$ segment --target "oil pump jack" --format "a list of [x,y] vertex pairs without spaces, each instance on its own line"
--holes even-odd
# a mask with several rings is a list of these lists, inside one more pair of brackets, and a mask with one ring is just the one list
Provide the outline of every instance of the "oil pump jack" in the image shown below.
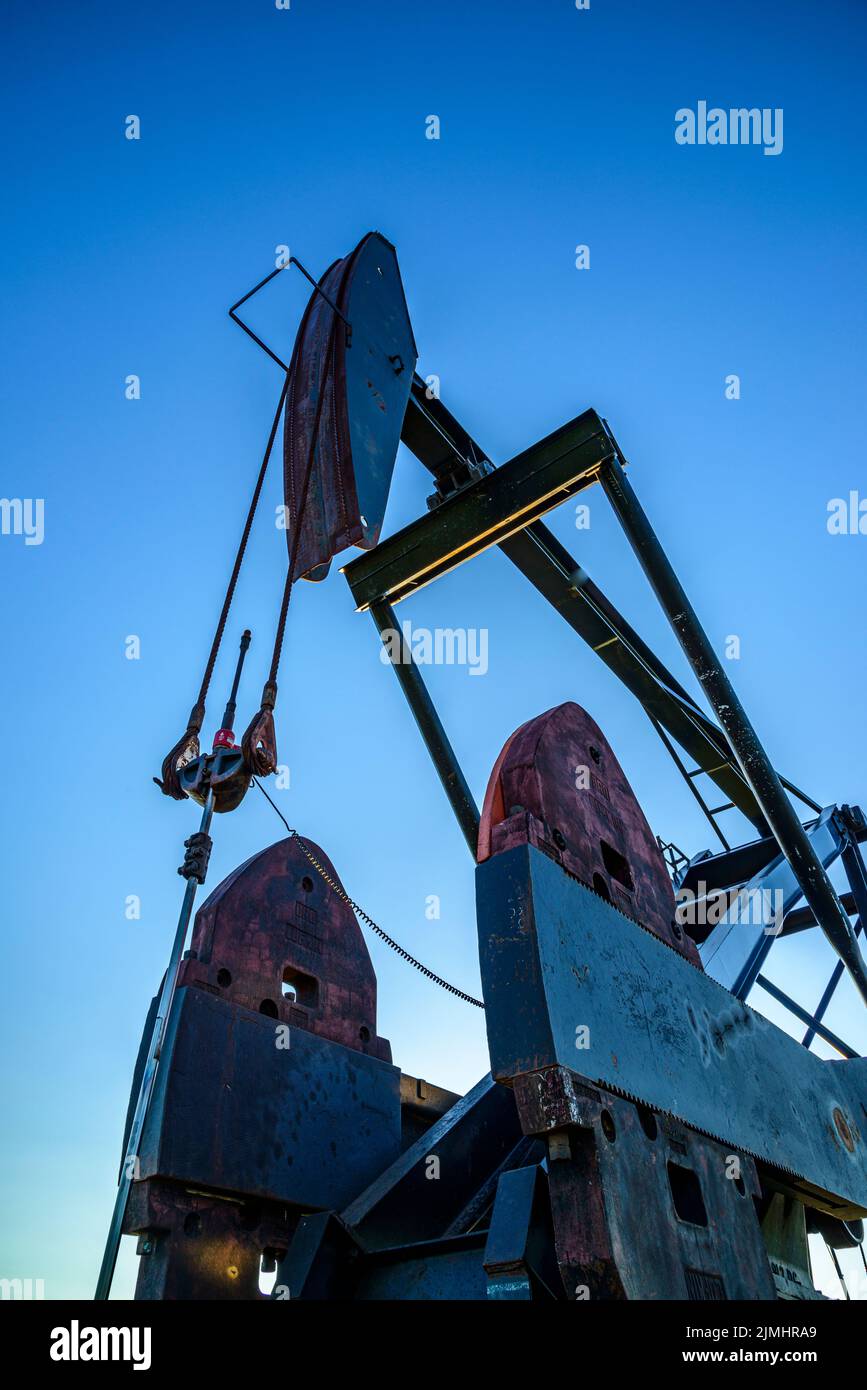
[[[867,1064],[823,1020],[844,969],[867,1001],[867,975],[857,939],[867,918],[866,820],[857,806],[822,806],[775,771],[630,484],[623,455],[608,423],[590,408],[499,467],[415,372],[417,354],[394,248],[374,232],[316,281],[294,260],[314,286],[288,365],[243,322],[237,310],[281,271],[275,270],[229,312],[283,372],[282,388],[198,700],[157,781],[165,794],[204,808],[180,870],[187,885],[168,969],[146,1023],[130,1100],[123,1166],[96,1297],[108,1297],[121,1233],[138,1236],[138,1299],[258,1299],[261,1269],[276,1273],[272,1299],[814,1299],[807,1234],[822,1234],[832,1251],[861,1244],[867,1201]],[[350,899],[325,851],[293,831],[237,868],[199,908],[186,946],[196,891],[206,874],[213,814],[233,810],[277,765],[273,716],[283,635],[294,579],[324,580],[334,556],[354,544],[363,551],[342,569],[355,603],[394,648],[391,663],[474,861],[483,1001],[474,999],[411,957]],[[419,589],[495,545],[637,698],[721,845],[689,858],[654,836],[603,730],[574,702],[537,713],[504,740],[479,811],[393,609]],[[289,559],[272,664],[259,709],[238,746],[232,729],[246,634],[228,706],[210,753],[199,751],[208,686],[281,417]],[[377,985],[360,920],[430,978],[484,1011],[492,1069],[463,1097],[401,1072],[376,1026]],[[546,512],[591,486],[606,496],[719,722],[709,717],[542,522]],[[776,938],[821,929],[840,959],[816,1007],[807,1010],[763,973]],[[434,477],[427,514],[384,540],[380,534],[399,440]],[[800,1043],[753,1009],[747,997],[757,982],[805,1026]],[[748,844],[730,845],[719,817],[735,806],[756,830]],[[839,896],[827,872],[839,859],[850,888]],[[724,806],[709,806],[702,778],[724,793]],[[840,1056],[826,1061],[809,1047],[819,1037]]]

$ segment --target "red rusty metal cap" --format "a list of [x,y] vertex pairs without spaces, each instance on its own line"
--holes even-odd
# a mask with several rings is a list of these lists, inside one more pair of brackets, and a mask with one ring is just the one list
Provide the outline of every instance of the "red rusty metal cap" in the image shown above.
[[[298,332],[290,365],[284,431],[284,492],[290,555],[295,523],[304,498],[295,574],[316,581],[326,578],[332,557],[352,544],[371,549],[379,539],[417,354],[394,247],[377,232],[368,233],[349,255],[333,263],[310,298]],[[305,498],[311,447],[316,449]]]
[[[390,1043],[377,1035],[377,981],[367,946],[352,910],[337,896],[303,854],[296,839],[287,837],[252,857],[233,872],[211,894],[196,915],[189,958],[183,963],[180,984],[203,988],[234,1003],[386,1061],[391,1061]],[[310,840],[306,843],[335,883],[340,881],[326,854]]]
[[477,857],[480,862],[517,844],[531,843],[554,858],[562,867],[698,966],[701,962],[695,944],[675,921],[675,896],[661,851],[621,767],[599,726],[582,707],[569,701],[524,724],[509,738],[495,765],[488,784],[481,817]]

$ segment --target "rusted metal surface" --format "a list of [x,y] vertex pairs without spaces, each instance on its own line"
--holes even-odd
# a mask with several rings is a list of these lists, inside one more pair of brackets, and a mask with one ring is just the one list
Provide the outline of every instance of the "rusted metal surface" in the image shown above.
[[140,1176],[168,1178],[208,1191],[287,1202],[308,1210],[345,1204],[401,1152],[399,1070],[388,1063],[229,1002],[199,988],[185,987],[176,996],[153,1101],[139,1149]]
[[762,1193],[753,1160],[690,1131],[672,1120],[570,1077],[562,1067],[523,1077],[515,1092],[525,1129],[549,1136],[548,1174],[557,1258],[567,1297],[581,1299],[774,1300],[776,1292],[754,1205]]
[[620,766],[594,720],[569,703],[525,725],[509,740],[494,769],[482,817],[477,875],[480,952],[492,1073],[463,1099],[399,1073],[376,1029],[376,980],[362,933],[323,850],[308,848],[339,890],[331,889],[292,836],[237,868],[200,909],[172,1014],[124,1229],[140,1236],[139,1298],[258,1298],[260,1266],[276,1268],[279,1297],[381,1299],[774,1299],[783,1287],[759,1224],[774,1191],[847,1219],[867,1208],[861,1123],[867,1062],[827,1063],[806,1051],[702,972],[692,943],[671,931],[675,901],[660,853]]
[[775,1169],[810,1204],[842,1217],[860,1217],[867,1209],[867,1153],[863,1129],[867,1087],[867,1059],[825,1062],[570,876],[530,844],[497,854],[476,869],[481,971],[493,1075],[504,1083],[555,1064],[572,1070],[590,1084],[621,1093]]
[[[188,1288],[183,1297],[236,1297],[233,1276],[224,1277],[226,1263],[213,1265],[214,1241],[222,1255],[242,1239],[251,1259],[275,1243],[268,1231],[258,1239],[258,1226],[239,1226],[234,1206],[222,1214],[219,1204],[207,1218],[209,1239],[192,1246],[186,1241],[189,1193],[254,1209],[279,1203],[289,1229],[301,1211],[340,1208],[399,1156],[402,1142],[398,1070],[393,1065],[222,999],[201,988],[183,987],[176,996],[153,1100],[138,1154],[138,1179],[132,1186],[125,1230],[162,1235],[141,1269],[141,1280]],[[155,1181],[159,1187],[158,1199],[141,1194]],[[211,1293],[200,1292],[211,1280]],[[186,1275],[173,1270],[178,1261]]]
[[400,1094],[402,1125],[402,1141],[404,1148],[408,1148],[425,1133],[461,1099],[459,1094],[434,1085],[422,1079],[402,1073],[400,1079]]
[[569,701],[522,725],[507,742],[494,767],[485,796],[479,836],[478,862],[518,844],[534,844],[593,890],[700,968],[699,951],[675,919],[675,897],[661,851],[633,792],[605,736],[590,715],[580,706]]
[[178,783],[185,794],[198,804],[205,805],[209,790],[213,792],[214,813],[226,813],[236,808],[243,799],[250,785],[250,770],[245,764],[240,748],[224,746],[192,759],[177,770]]
[[[290,366],[284,432],[284,490],[290,555],[296,518],[303,511],[301,535],[294,574],[316,580],[326,577],[332,556],[352,544],[370,549],[378,541],[417,355],[394,248],[378,233],[368,233],[351,254],[330,266],[309,301],[298,332]],[[305,500],[305,483],[313,447],[315,451]],[[337,306],[343,318],[336,316],[329,301]]]
[[[353,912],[328,886],[305,857],[296,840],[287,837],[251,858],[228,876],[209,897],[196,915],[189,958],[182,966],[180,984],[204,988],[227,1001],[375,1057],[391,1062],[390,1044],[376,1033],[377,983],[367,946]],[[340,879],[325,852],[309,841],[313,853],[338,883]]]
[[137,1300],[217,1300],[246,1301],[260,1298],[260,1271],[274,1269],[274,1263],[284,1255],[298,1221],[298,1210],[282,1204],[211,1195],[168,1182],[155,1180],[133,1184],[125,1222],[125,1233],[138,1235],[139,1270],[135,1296]]
[[[139,1147],[123,1230],[140,1236],[139,1298],[257,1298],[260,1259],[282,1257],[301,1211],[344,1206],[397,1158],[405,1142],[401,1120],[401,1076],[392,1064],[389,1043],[376,1034],[376,977],[355,915],[311,867],[295,839],[285,839],[257,855],[230,875],[200,908],[169,1021],[151,1107]],[[317,858],[339,884],[337,873],[320,847],[312,846]],[[144,1062],[141,1053],[133,1094]]]

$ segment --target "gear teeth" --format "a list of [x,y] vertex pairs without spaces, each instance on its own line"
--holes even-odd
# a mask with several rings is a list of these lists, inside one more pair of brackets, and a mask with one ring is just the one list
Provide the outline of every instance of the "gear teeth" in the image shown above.
[[768,1019],[745,1001],[734,996],[729,990],[706,971],[659,936],[646,927],[637,919],[632,917],[563,866],[558,862],[558,866],[565,875],[582,886],[589,893],[594,896],[608,908],[618,914],[638,928],[660,946],[669,951],[683,963],[699,973],[717,989],[729,1001],[734,1001],[748,1012],[764,1026],[773,1026]]
[[601,902],[639,928],[662,946],[701,974],[706,975],[701,965],[696,963],[660,936],[642,924],[640,920],[626,913],[615,903],[601,894],[589,884],[566,868],[560,861],[552,859],[566,876],[578,883]]
[[[723,1146],[729,1146],[747,1155],[757,1162],[771,1167],[798,1181],[809,1182],[806,1176],[779,1162],[772,1163],[764,1156],[742,1144],[736,1143],[713,1131],[707,1130],[688,1121],[678,1114],[663,1108],[656,1107],[650,1102],[606,1080],[598,1078],[590,1083],[618,1095],[634,1104],[648,1106],[657,1114],[666,1116],[687,1128]],[[661,947],[668,950],[686,965],[702,974],[729,1002],[734,1001],[763,1025],[772,1026],[764,1016],[743,1000],[739,999],[694,962],[677,950],[662,938],[639,922],[559,863],[561,871],[604,904],[637,927]]]
[[768,1166],[798,1181],[808,1182],[806,1176],[777,1161],[772,1163],[766,1157],[741,1144],[736,1144],[719,1134],[696,1125],[675,1112],[655,1106],[614,1083],[601,1079],[597,1079],[591,1083],[602,1090],[614,1094],[636,1105],[642,1105],[652,1110],[655,1114],[668,1117],[689,1130],[700,1134],[724,1147],[729,1147],[749,1156],[756,1162]]

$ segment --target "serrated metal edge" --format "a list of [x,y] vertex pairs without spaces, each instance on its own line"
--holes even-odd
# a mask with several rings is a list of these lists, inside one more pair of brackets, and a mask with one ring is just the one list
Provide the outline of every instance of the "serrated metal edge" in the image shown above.
[[597,1079],[591,1082],[587,1077],[587,1082],[607,1091],[617,1095],[633,1104],[645,1106],[655,1114],[668,1117],[689,1130],[705,1137],[722,1146],[747,1155],[755,1161],[814,1187],[807,1177],[783,1163],[772,1160],[742,1144],[733,1142],[721,1135],[697,1125],[677,1113],[662,1107],[655,1106],[652,1102],[635,1095],[619,1085],[603,1079]]
[[729,1000],[734,1002],[761,1022],[762,1025],[775,1028],[792,1042],[798,1042],[742,999],[735,995],[705,970],[702,964],[697,964],[637,919],[624,912],[615,904],[594,889],[583,880],[548,855],[544,856],[553,863],[568,877],[610,909],[638,928],[660,946],[667,950],[687,966],[699,973]]
[[[741,1143],[736,1143],[720,1134],[706,1129],[663,1107],[654,1106],[652,1102],[628,1091],[615,1083],[603,1079],[586,1077],[586,1081],[618,1095],[634,1104],[645,1105],[657,1114],[666,1116],[688,1129],[724,1146],[730,1147],[746,1154],[754,1160],[805,1184],[815,1186],[807,1176],[782,1162],[771,1159]],[[736,1004],[766,1027],[774,1028],[793,1043],[798,1042],[774,1024],[745,1001],[734,995],[712,976],[665,940],[625,912],[552,857],[546,855],[562,872],[611,910],[617,913],[686,965],[699,973],[717,989],[727,1000]]]

